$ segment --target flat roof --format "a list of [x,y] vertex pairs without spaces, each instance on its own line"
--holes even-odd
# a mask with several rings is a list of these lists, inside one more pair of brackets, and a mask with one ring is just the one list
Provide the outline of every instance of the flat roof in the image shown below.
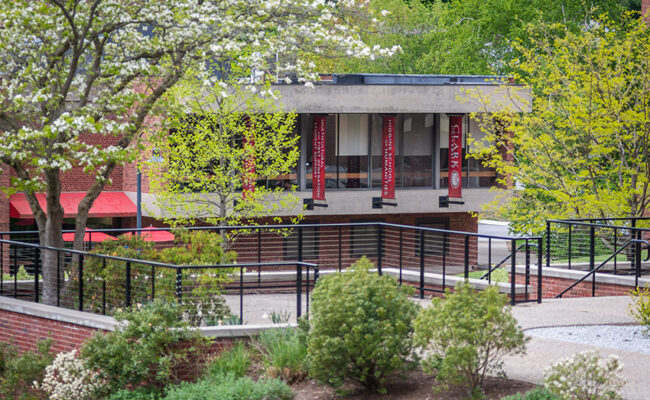
[[[457,84],[464,85],[470,84],[475,85],[499,85],[510,83],[510,78],[504,76],[490,75],[427,75],[405,74],[382,74],[360,73],[354,73],[350,74],[320,74],[321,80],[314,84],[335,85],[453,85]],[[299,84],[294,78],[291,84]],[[281,80],[278,84],[284,84]]]

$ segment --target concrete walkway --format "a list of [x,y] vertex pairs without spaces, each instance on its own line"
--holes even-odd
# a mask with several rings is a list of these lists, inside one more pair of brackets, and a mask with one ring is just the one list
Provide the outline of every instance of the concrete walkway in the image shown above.
[[[506,358],[504,367],[509,378],[538,383],[543,380],[542,372],[545,367],[562,358],[568,357],[575,353],[587,350],[596,350],[604,357],[613,354],[617,355],[623,364],[621,374],[627,382],[621,391],[625,400],[650,400],[650,355],[629,352],[616,349],[542,338],[532,337],[527,347],[527,355]],[[533,303],[515,306],[513,312],[523,330],[542,327],[609,324],[634,324],[635,322],[628,312],[630,301],[628,296],[560,299],[545,300],[540,304]]]
[[[650,355],[629,352],[621,350],[562,341],[532,337],[528,345],[526,356],[506,357],[504,367],[509,378],[536,383],[541,383],[543,379],[543,369],[559,359],[568,357],[579,351],[597,349],[604,358],[613,353],[617,355],[623,364],[623,369],[621,373],[626,381],[623,391],[624,400],[650,400]],[[559,299],[546,299],[541,304],[531,303],[518,305],[513,308],[513,313],[524,330],[543,327],[610,324],[634,324],[635,322],[628,312],[630,301],[629,296]],[[290,314],[290,322],[295,322],[296,308],[296,294],[265,295],[247,295],[244,299],[244,320],[246,324],[271,324],[270,317],[271,312]],[[239,314],[239,296],[225,296],[228,304],[234,313]],[[429,304],[430,300],[415,300],[424,306]],[[303,313],[306,301],[304,295],[302,299]]]

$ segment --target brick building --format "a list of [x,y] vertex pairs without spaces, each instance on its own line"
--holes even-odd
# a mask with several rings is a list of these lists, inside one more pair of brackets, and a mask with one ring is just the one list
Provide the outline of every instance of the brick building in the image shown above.
[[[466,141],[467,134],[480,135],[477,124],[469,118],[469,113],[479,110],[478,101],[467,99],[466,90],[478,90],[496,98],[495,104],[503,101],[524,111],[530,108],[529,101],[517,104],[498,90],[500,78],[487,76],[437,76],[353,74],[327,76],[312,89],[303,85],[279,84],[274,87],[281,93],[283,106],[296,112],[301,154],[299,163],[291,173],[266,182],[273,185],[293,184],[298,187],[298,194],[310,208],[304,212],[306,222],[325,223],[378,221],[435,227],[466,231],[476,231],[478,218],[473,213],[480,211],[481,205],[492,199],[489,188],[495,184],[495,172],[464,156],[471,150]],[[133,164],[115,169],[112,180],[90,210],[88,226],[92,228],[127,228],[136,226],[136,170]],[[31,212],[23,194],[17,194],[0,200],[0,226],[2,230],[35,230]],[[83,192],[90,186],[92,178],[78,167],[66,173],[63,182],[62,204],[66,211],[64,228],[72,228],[77,205]],[[157,223],[148,210],[155,210],[153,195],[149,194],[146,179],[143,185],[143,226]],[[89,135],[85,140],[108,145],[116,138]],[[279,216],[296,215],[300,208],[278,211]],[[444,204],[445,196],[451,196],[456,203]],[[8,176],[3,173],[0,184],[8,184]],[[449,189],[450,176],[457,187]]]

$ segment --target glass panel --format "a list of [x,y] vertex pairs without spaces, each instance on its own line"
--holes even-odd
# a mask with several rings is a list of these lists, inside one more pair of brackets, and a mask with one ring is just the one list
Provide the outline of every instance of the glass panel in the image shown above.
[[[377,114],[372,114],[371,145],[372,167],[372,188],[381,188],[382,170],[383,165],[382,154],[382,132],[383,134],[382,120],[381,116]],[[395,187],[401,187],[402,177],[401,138],[401,133],[399,120],[401,116],[397,115],[395,123]]]
[[[469,177],[467,181],[469,188],[481,188],[494,186],[496,183],[496,170],[493,168],[485,167],[480,160],[474,159],[468,159],[469,167]],[[477,141],[482,141],[487,135],[480,129],[478,121],[471,118],[469,120],[468,132],[473,139]],[[472,153],[472,147],[471,144],[468,148],[468,152]]]
[[403,179],[404,187],[431,187],[432,183],[433,123],[433,114],[405,114],[403,126]]
[[338,168],[338,188],[355,188],[368,187],[368,114],[341,114],[339,117]]

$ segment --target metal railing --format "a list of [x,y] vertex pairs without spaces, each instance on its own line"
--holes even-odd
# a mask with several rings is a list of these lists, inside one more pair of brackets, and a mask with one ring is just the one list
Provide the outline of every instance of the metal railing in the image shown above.
[[[484,279],[492,283],[498,275],[505,280],[502,284],[508,284],[512,304],[529,301],[541,301],[542,237],[514,237],[482,234],[419,226],[413,226],[375,222],[360,223],[277,225],[212,227],[193,227],[188,230],[206,230],[222,234],[227,240],[228,249],[237,253],[237,267],[245,265],[254,270],[260,278],[266,268],[289,268],[300,263],[318,266],[320,270],[344,270],[364,255],[375,264],[379,275],[389,268],[400,284],[406,283],[414,285],[420,298],[428,294],[439,293],[454,286],[459,278]],[[94,246],[91,235],[101,233],[115,236],[129,232],[134,235],[137,229],[103,229],[89,232],[89,246]],[[537,280],[532,279],[531,268],[537,268]],[[15,265],[17,261],[9,257],[0,259]],[[9,237],[15,233],[5,232],[0,234],[0,238]],[[166,228],[153,229],[147,228],[150,232],[170,230]],[[514,294],[523,286],[523,293],[518,296]],[[517,273],[517,266],[524,267],[523,272]],[[432,277],[436,277],[436,284],[431,284]],[[23,237],[30,232],[19,232]],[[135,265],[142,262],[130,261]]]

